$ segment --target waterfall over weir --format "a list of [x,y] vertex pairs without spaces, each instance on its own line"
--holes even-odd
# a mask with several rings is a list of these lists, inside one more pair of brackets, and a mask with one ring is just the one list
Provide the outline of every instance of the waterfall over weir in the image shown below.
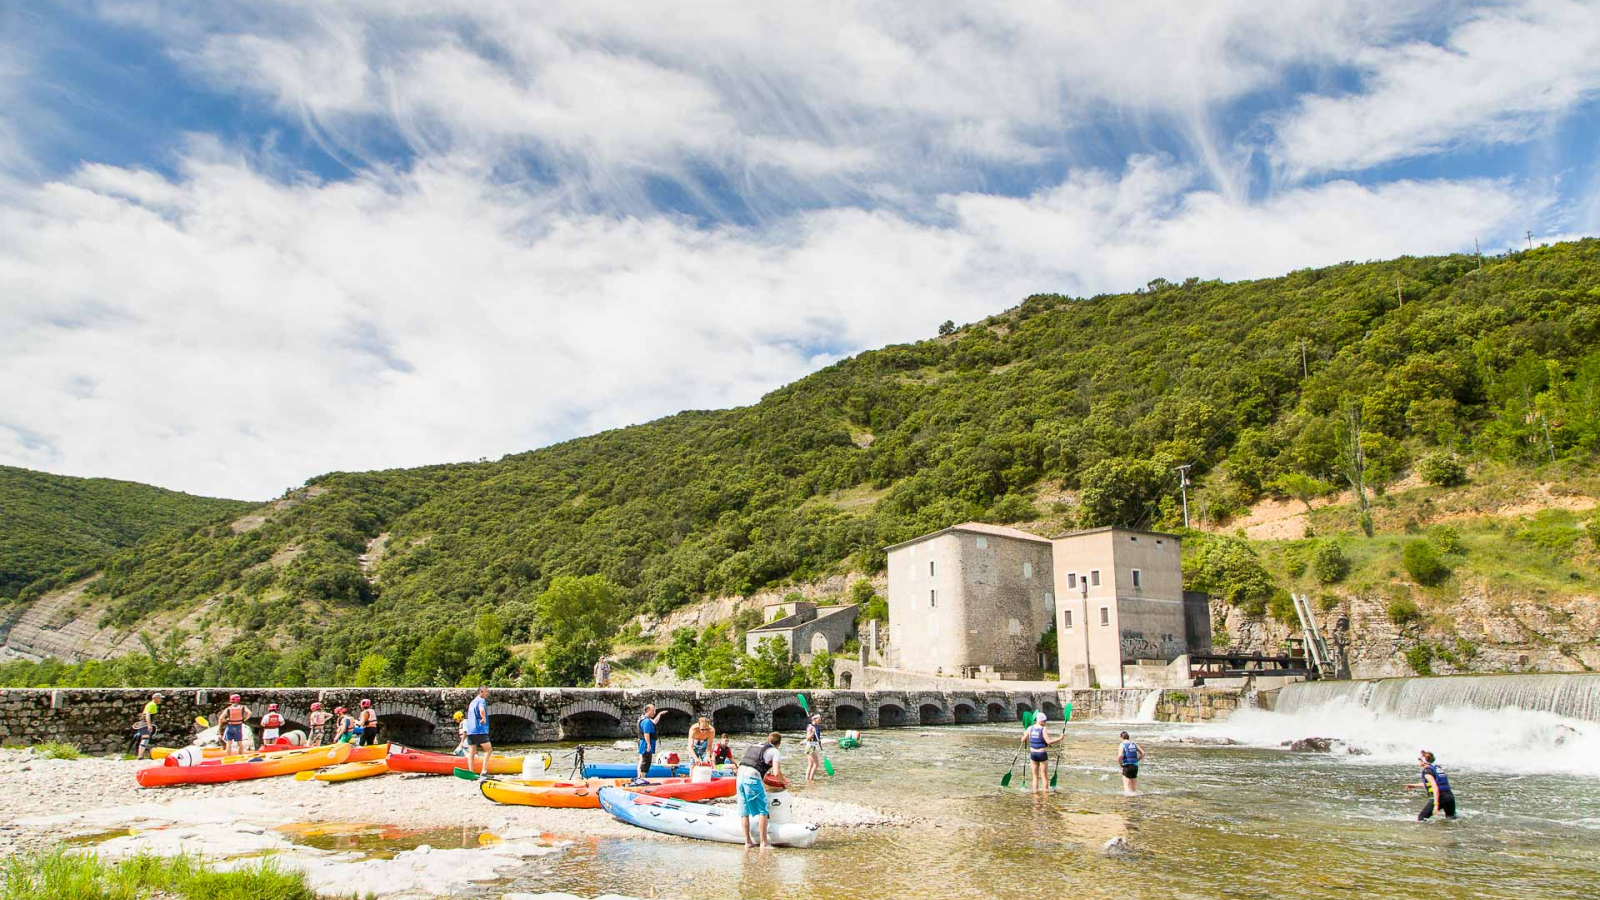
[[1487,710],[1515,709],[1549,713],[1568,719],[1600,722],[1600,674],[1546,674],[1397,678],[1369,681],[1327,681],[1296,683],[1284,687],[1278,696],[1275,712],[1291,716],[1336,703],[1369,710],[1377,715],[1411,720],[1428,719],[1436,710],[1456,708]]

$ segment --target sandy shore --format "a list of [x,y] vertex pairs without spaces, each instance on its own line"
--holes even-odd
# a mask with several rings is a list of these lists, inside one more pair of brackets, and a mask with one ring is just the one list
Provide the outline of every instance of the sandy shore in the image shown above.
[[[497,805],[484,799],[475,784],[451,777],[393,774],[339,785],[281,777],[227,784],[145,789],[138,786],[133,775],[145,762],[90,758],[69,761],[44,759],[28,751],[0,751],[0,856],[49,847],[74,838],[95,840],[94,849],[106,855],[198,853],[220,860],[269,854],[307,871],[315,888],[331,892],[376,890],[385,898],[440,896],[559,849],[566,843],[598,837],[679,840],[626,825],[597,810],[571,810]],[[445,850],[423,847],[380,860],[346,852],[315,850],[294,839],[313,823],[381,825],[413,830],[459,827],[489,831],[481,847]],[[861,805],[805,799],[801,790],[793,798],[794,818],[834,829],[899,824],[894,816]]]

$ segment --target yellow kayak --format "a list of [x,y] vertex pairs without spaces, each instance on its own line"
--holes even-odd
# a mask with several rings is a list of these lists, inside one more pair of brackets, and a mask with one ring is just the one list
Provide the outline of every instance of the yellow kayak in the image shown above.
[[368,761],[347,763],[316,771],[312,778],[317,781],[330,782],[341,782],[384,774],[388,772],[387,760],[382,759]]

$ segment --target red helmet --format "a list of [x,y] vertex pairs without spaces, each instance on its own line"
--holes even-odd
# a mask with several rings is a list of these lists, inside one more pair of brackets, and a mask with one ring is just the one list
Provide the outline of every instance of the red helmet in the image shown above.
[[276,711],[279,709],[279,705],[276,703],[271,703],[267,706],[269,711]]
[[347,709],[341,706],[335,708],[334,712],[337,714],[344,714]]
[[360,702],[360,706],[363,708],[368,708],[372,705],[370,699],[362,699]]
[[310,710],[315,711],[321,710],[322,706],[321,702],[313,702],[310,706]]
[[237,694],[231,694],[229,700],[230,703],[236,703],[241,702],[241,696]]

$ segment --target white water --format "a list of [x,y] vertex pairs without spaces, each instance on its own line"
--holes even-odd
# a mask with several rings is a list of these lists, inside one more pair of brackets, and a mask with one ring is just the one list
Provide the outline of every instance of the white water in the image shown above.
[[[1335,753],[1355,764],[1414,765],[1420,749],[1432,750],[1443,764],[1522,774],[1560,773],[1600,778],[1600,676],[1476,676],[1456,678],[1387,679],[1375,682],[1323,682],[1290,685],[1281,692],[1275,712],[1242,709],[1226,721],[1204,730],[1254,746],[1279,747],[1283,742],[1309,737],[1336,738]],[[1348,754],[1349,750],[1364,751],[1365,755]]]
[[1141,702],[1137,715],[1136,722],[1156,722],[1156,711],[1162,692],[1161,690],[1152,690]]

